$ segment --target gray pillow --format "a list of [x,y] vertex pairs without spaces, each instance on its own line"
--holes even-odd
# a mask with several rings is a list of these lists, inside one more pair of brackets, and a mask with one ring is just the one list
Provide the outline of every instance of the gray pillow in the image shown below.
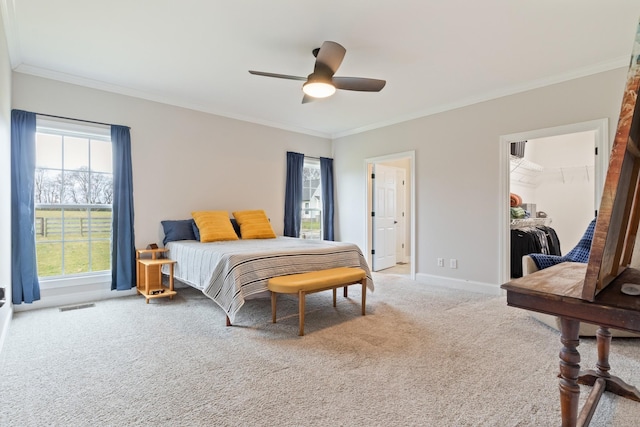
[[167,243],[172,241],[187,240],[197,240],[193,229],[194,222],[193,218],[188,220],[169,220],[161,221],[165,236],[162,243],[166,246]]

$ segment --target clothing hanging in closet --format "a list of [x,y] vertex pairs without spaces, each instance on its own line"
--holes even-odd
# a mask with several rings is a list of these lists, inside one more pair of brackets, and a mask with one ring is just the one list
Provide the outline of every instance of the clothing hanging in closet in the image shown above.
[[514,278],[522,277],[522,257],[532,253],[539,253],[551,255],[561,255],[560,243],[557,234],[553,228],[548,226],[537,226],[535,227],[526,227],[511,229],[511,277]]

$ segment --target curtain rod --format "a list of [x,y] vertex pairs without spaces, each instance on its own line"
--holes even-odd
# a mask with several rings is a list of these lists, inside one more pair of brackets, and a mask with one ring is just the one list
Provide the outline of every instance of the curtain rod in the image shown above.
[[[35,113],[36,115],[54,118],[69,120],[81,122],[94,124],[108,126],[115,126],[112,124],[94,121],[79,119],[72,118],[61,116],[47,114],[39,113]],[[126,126],[123,126],[129,129],[131,128],[127,126]]]
[[[320,160],[322,157],[309,156],[305,155],[303,156],[306,158],[307,158],[315,160]],[[325,158],[332,159],[329,157],[323,157]]]

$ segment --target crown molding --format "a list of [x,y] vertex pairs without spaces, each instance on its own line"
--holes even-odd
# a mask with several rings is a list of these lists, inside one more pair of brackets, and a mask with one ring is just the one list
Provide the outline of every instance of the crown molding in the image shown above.
[[331,139],[331,134],[277,122],[259,119],[253,117],[230,113],[209,108],[200,105],[187,103],[170,97],[154,94],[126,87],[55,71],[23,64],[21,64],[13,70],[20,73],[54,80],[76,85],[137,98],[206,113],[232,119],[283,130],[327,139]]

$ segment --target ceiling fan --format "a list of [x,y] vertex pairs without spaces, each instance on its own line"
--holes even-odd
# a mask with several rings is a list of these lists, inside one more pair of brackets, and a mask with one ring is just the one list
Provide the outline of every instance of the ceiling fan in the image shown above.
[[316,98],[324,98],[333,95],[337,89],[356,91],[375,92],[379,92],[385,85],[387,81],[377,79],[354,77],[335,77],[334,75],[344,58],[346,50],[342,45],[332,41],[325,41],[320,48],[316,48],[312,52],[316,59],[313,73],[306,77],[302,77],[249,70],[250,74],[284,79],[304,81],[303,88],[304,95],[302,100],[302,104],[312,101]]

